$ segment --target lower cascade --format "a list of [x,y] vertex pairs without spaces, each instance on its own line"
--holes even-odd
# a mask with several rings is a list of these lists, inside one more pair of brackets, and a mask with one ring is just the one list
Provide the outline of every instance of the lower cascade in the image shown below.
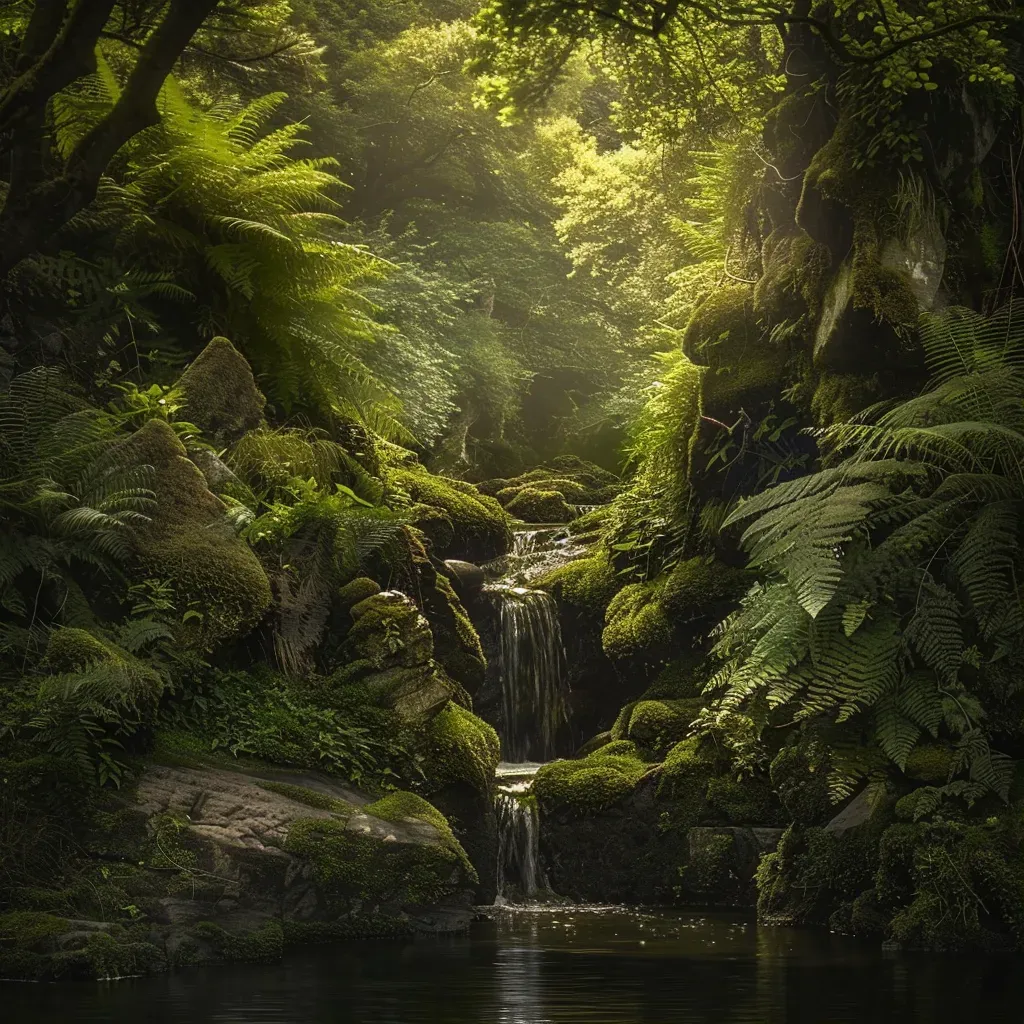
[[541,882],[539,860],[539,819],[536,805],[530,793],[533,777],[540,765],[535,763],[517,764],[502,763],[498,769],[498,784],[495,800],[498,834],[497,902],[501,903],[519,900],[529,900],[536,896],[541,888],[548,888]]

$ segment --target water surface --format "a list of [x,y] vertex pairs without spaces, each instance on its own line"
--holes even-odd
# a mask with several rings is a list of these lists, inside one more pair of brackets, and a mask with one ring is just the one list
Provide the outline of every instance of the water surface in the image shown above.
[[1024,959],[1009,957],[948,957],[882,953],[877,946],[816,931],[760,927],[741,914],[574,909],[511,911],[475,926],[471,936],[453,939],[366,943],[294,952],[280,965],[212,968],[105,984],[0,985],[4,1024],[53,1024],[76,1021],[140,1024],[487,1024],[683,1024],[700,1021],[733,1024],[920,1021],[931,1023],[1024,1021]]

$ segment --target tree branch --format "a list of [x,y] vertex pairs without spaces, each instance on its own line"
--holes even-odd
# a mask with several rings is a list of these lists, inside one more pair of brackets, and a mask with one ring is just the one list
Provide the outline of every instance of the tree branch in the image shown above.
[[[219,0],[172,0],[167,13],[146,41],[114,107],[76,146],[61,176],[40,183],[24,194],[14,190],[9,192],[0,217],[0,235],[4,240],[0,261],[0,281],[20,261],[38,249],[57,231],[93,201],[102,174],[117,151],[134,136],[160,119],[156,103],[159,92],[177,60],[205,19],[216,6]],[[114,0],[81,0],[75,12],[87,7],[93,9],[103,5],[111,6]],[[105,21],[94,25],[93,46],[104,26]],[[75,14],[65,25],[65,33]]]
[[[60,30],[42,55],[31,63],[11,84],[0,97],[0,132],[9,130],[14,122],[36,110],[54,94],[95,69],[95,44],[113,9],[115,0],[79,0]],[[43,3],[38,20],[34,11],[26,36],[26,44],[37,46],[44,33],[52,29],[59,8],[66,8],[66,4]],[[30,33],[34,39],[29,43]]]

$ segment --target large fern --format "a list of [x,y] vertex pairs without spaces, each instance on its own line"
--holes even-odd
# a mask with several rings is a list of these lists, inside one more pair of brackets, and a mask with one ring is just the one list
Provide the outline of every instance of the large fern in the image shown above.
[[[777,486],[739,504],[727,522],[747,524],[742,541],[765,578],[721,630],[716,648],[724,663],[713,683],[718,702],[710,719],[725,728],[738,716],[755,727],[748,737],[780,721],[827,720],[865,734],[900,769],[922,736],[940,740],[955,750],[957,772],[971,781],[1006,796],[1013,764],[990,746],[993,735],[1014,737],[1020,722],[993,721],[988,708],[995,700],[1021,703],[1024,662],[1024,623],[1019,582],[1024,565],[1020,539],[1024,523],[1024,309],[1012,305],[987,319],[960,308],[922,317],[921,338],[934,378],[927,392],[903,402],[868,410],[857,422],[833,426],[819,437],[826,463],[819,473]],[[834,781],[838,792],[847,792],[857,773],[848,766]]]

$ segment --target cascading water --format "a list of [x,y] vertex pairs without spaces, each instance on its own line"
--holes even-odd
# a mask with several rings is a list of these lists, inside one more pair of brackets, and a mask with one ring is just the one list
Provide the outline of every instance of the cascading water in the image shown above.
[[547,886],[541,876],[539,857],[539,821],[536,805],[530,794],[533,778],[540,765],[557,757],[559,741],[564,740],[568,695],[566,659],[556,601],[545,591],[530,588],[529,582],[583,553],[562,526],[516,530],[512,552],[487,568],[501,579],[485,588],[497,608],[500,705],[493,708],[504,760],[499,767],[495,806],[498,829],[498,896],[501,903],[533,900]]
[[566,708],[565,657],[557,606],[553,598],[544,591],[496,585],[490,590],[500,602],[500,641],[502,720],[499,732],[505,758],[511,762],[546,761],[555,757],[558,733],[567,720]]
[[498,856],[497,891],[500,903],[511,898],[533,899],[542,887],[539,860],[539,823],[536,805],[529,795],[533,775],[540,766],[535,764],[511,765],[505,764],[499,770],[495,807],[498,824]]

